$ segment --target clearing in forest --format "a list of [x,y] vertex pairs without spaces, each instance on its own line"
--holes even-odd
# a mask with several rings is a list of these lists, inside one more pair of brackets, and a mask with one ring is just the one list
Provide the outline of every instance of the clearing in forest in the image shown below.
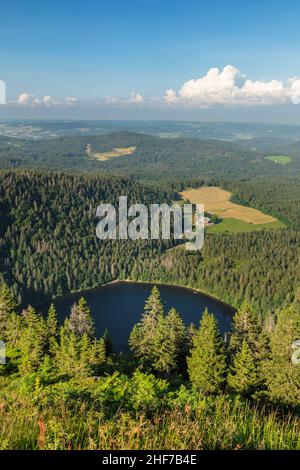
[[180,193],[183,199],[188,200],[192,203],[204,204],[204,210],[210,213],[217,214],[222,219],[237,219],[245,222],[249,224],[259,225],[277,222],[278,223],[277,219],[258,210],[231,202],[230,199],[233,194],[218,187],[199,187],[201,188],[188,189]]
[[285,165],[292,162],[294,160],[291,157],[282,155],[280,156],[270,156],[266,157],[266,159],[273,162],[281,165]]
[[136,150],[136,146],[124,147],[119,148],[115,148],[109,151],[105,152],[92,152],[91,146],[89,143],[86,148],[86,153],[87,155],[96,159],[99,161],[106,161],[112,158],[125,156],[130,155]]

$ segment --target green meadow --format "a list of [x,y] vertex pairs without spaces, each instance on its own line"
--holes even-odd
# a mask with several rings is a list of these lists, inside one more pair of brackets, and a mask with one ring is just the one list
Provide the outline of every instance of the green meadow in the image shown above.
[[277,220],[273,222],[261,224],[252,224],[238,219],[232,218],[225,218],[227,219],[222,219],[220,223],[210,226],[206,229],[211,233],[234,233],[249,232],[266,229],[280,229],[286,227],[281,221]]
[[266,157],[266,159],[278,164],[283,165],[285,165],[290,163],[294,160],[290,157],[288,156],[284,156],[283,155],[279,156],[270,156]]

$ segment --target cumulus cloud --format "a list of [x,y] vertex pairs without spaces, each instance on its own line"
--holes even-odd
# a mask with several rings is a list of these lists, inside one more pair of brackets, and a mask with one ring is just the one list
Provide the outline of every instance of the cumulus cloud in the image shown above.
[[300,79],[296,77],[290,80],[286,83],[277,80],[265,81],[254,81],[248,78],[232,65],[227,65],[221,71],[217,68],[212,68],[203,76],[197,79],[191,79],[184,83],[177,93],[172,89],[166,90],[163,100],[166,104],[173,105],[182,105],[190,107],[205,107],[213,105],[263,105],[282,104],[292,102],[296,104],[300,103]]
[[74,106],[78,104],[78,100],[74,97],[70,96],[63,99],[56,99],[50,96],[51,95],[46,95],[42,97],[37,97],[33,94],[25,92],[17,96],[16,104],[23,106],[35,107],[44,106],[48,107],[53,106]]
[[31,100],[33,96],[33,95],[27,93],[23,93],[19,95],[17,99],[17,104],[24,105],[28,105]]
[[143,104],[144,102],[144,98],[141,94],[134,92],[131,93],[130,101],[131,103],[136,104]]
[[65,103],[70,106],[74,106],[74,105],[78,104],[78,100],[74,97],[66,97],[65,99]]

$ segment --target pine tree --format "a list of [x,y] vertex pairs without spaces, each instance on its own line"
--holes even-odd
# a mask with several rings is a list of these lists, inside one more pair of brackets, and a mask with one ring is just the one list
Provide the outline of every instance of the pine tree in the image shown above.
[[277,323],[272,333],[270,342],[271,350],[269,358],[264,362],[264,369],[266,381],[271,399],[282,404],[295,405],[300,405],[300,364],[292,362],[293,347],[294,342],[300,339],[300,313],[299,308],[295,305],[291,306],[283,309],[279,314]]
[[264,385],[264,375],[262,369],[262,365],[268,354],[269,347],[267,337],[260,326],[257,316],[251,306],[245,301],[236,313],[233,320],[232,331],[229,346],[229,352],[231,359],[231,364],[236,354],[237,354],[241,351],[244,341],[246,341],[249,347],[257,373],[257,388],[262,388]]
[[106,357],[114,356],[113,355],[113,344],[108,331],[109,330],[105,329],[104,333],[101,339],[103,340],[104,345],[105,349],[105,353]]
[[189,377],[194,387],[205,394],[212,394],[220,392],[222,390],[225,380],[226,360],[223,342],[217,326],[217,322],[214,316],[210,314],[206,310],[201,318],[199,331],[193,336],[193,346],[191,351],[191,355],[187,360]]
[[54,304],[51,304],[51,305],[48,312],[47,323],[48,340],[48,344],[49,352],[53,355],[57,346],[58,330],[58,326],[57,313]]
[[258,319],[253,309],[248,303],[244,302],[233,318],[232,331],[230,339],[230,350],[232,354],[234,354],[241,349],[244,340],[246,340],[251,350],[256,358],[260,358],[264,355],[266,346],[266,341],[259,324]]
[[47,325],[49,332],[50,335],[54,337],[56,337],[58,333],[58,324],[56,308],[55,308],[54,304],[51,304],[50,308],[49,308],[47,320]]
[[129,344],[136,357],[140,359],[143,364],[152,364],[155,360],[155,339],[157,332],[158,323],[163,317],[164,311],[162,302],[158,288],[154,286],[149,297],[146,302],[143,315],[141,320],[133,329],[130,336]]
[[92,351],[92,344],[90,338],[86,332],[80,337],[76,336],[73,332],[71,332],[68,326],[68,322],[67,320],[60,330],[60,341],[56,351],[55,362],[59,373],[65,375],[73,377],[78,376],[82,377],[92,375],[91,357]]
[[80,337],[84,335],[85,333],[91,337],[95,336],[94,335],[94,325],[89,306],[83,296],[76,305],[75,303],[72,307],[71,312],[68,323],[68,327],[70,332],[74,333],[75,336]]
[[25,374],[36,371],[40,366],[47,351],[47,328],[46,321],[41,316],[37,314],[33,307],[29,306],[28,309],[22,312],[24,320],[24,326],[20,340],[18,345],[21,352],[21,358],[20,371]]
[[230,371],[227,378],[229,387],[233,390],[241,394],[248,396],[252,394],[257,387],[258,383],[257,369],[255,363],[255,359],[251,350],[246,340],[243,341],[241,348],[235,355],[233,358],[233,365],[231,366]]
[[107,354],[105,341],[103,337],[97,340],[95,339],[91,347],[90,362],[93,372],[96,376],[101,375],[105,369],[108,363],[108,359]]
[[177,371],[183,371],[185,364],[185,357],[187,352],[186,348],[187,344],[187,335],[186,328],[179,314],[173,307],[165,318],[163,316],[159,317],[154,343],[154,358],[153,367],[158,371],[169,375]]

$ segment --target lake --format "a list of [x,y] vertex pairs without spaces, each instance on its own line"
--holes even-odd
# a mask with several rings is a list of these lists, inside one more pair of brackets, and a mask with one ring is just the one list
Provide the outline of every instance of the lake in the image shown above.
[[[60,321],[63,321],[65,317],[69,315],[71,307],[82,295],[89,304],[94,319],[97,335],[101,336],[107,328],[113,342],[114,350],[118,352],[124,350],[126,350],[130,333],[134,325],[140,320],[143,310],[145,301],[150,294],[153,284],[145,283],[135,283],[119,281],[90,290],[68,295],[58,299],[55,303]],[[232,317],[234,311],[233,307],[223,303],[207,295],[200,293],[188,288],[166,285],[158,285],[165,308],[166,313],[170,308],[175,307],[180,314],[186,325],[193,323],[198,327],[200,319],[206,307],[210,313],[214,314],[218,321],[219,328],[222,334],[230,330]]]

